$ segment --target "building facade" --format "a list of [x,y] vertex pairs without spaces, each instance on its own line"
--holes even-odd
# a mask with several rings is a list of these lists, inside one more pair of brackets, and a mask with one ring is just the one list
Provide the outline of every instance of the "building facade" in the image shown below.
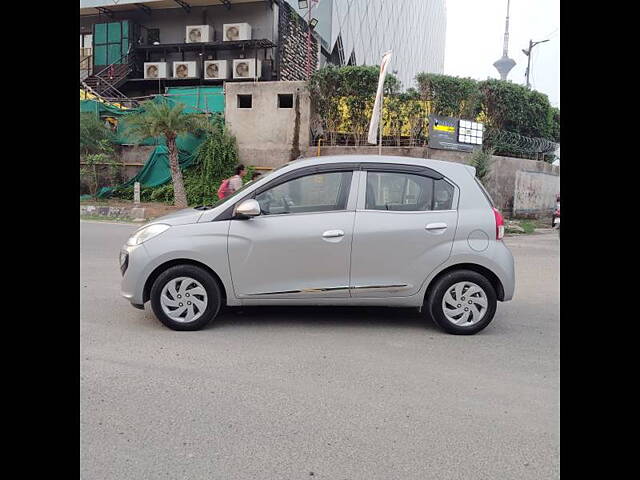
[[319,19],[315,29],[318,33],[322,52],[321,61],[335,64],[378,65],[384,53],[389,50],[394,51],[390,68],[402,82],[405,89],[414,86],[415,75],[420,72],[443,73],[444,67],[446,28],[446,11],[445,0],[326,0],[303,2],[296,0],[286,0],[302,17],[308,18],[309,8],[299,8],[306,3],[311,6],[311,18]]
[[[378,65],[385,50],[394,51],[391,68],[406,88],[411,87],[416,73],[424,71],[438,73],[443,72],[446,25],[445,0],[146,0],[80,0],[81,83],[107,98],[127,97],[165,92],[170,86],[214,85],[229,81],[304,81],[312,71],[326,65]],[[189,27],[201,26],[194,36]],[[231,36],[230,25],[235,25],[235,37]]]

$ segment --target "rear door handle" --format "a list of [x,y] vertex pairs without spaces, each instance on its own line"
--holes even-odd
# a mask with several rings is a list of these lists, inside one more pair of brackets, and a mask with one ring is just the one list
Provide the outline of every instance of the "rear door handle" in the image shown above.
[[442,230],[446,229],[448,224],[444,223],[431,223],[426,225],[425,229],[429,231]]
[[330,238],[343,237],[344,235],[344,231],[340,230],[327,230],[329,231],[325,231],[322,235],[323,238]]

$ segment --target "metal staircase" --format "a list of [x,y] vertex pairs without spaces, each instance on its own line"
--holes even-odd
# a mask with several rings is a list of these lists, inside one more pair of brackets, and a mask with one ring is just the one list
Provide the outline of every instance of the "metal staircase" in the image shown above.
[[82,60],[80,67],[80,80],[81,88],[87,92],[97,96],[104,100],[111,102],[116,102],[129,104],[134,103],[117,88],[123,85],[127,80],[129,75],[134,69],[131,56],[129,51],[116,61],[97,72],[91,73],[90,65],[93,57],[88,57]]

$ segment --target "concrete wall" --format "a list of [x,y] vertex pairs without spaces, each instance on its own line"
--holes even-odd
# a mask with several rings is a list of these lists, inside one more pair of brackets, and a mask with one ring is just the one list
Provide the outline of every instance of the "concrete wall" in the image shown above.
[[517,171],[515,179],[515,185],[513,209],[513,215],[518,216],[549,214],[556,207],[556,196],[560,191],[560,179],[559,175],[539,172]]
[[125,165],[123,172],[123,176],[125,180],[129,180],[137,174],[148,159],[155,148],[155,146],[120,146],[120,158]]
[[[304,156],[305,146],[309,144],[309,95],[304,82],[283,81],[275,82],[225,83],[225,121],[230,132],[236,136],[240,161],[245,164],[266,167],[276,167],[290,160],[292,150],[295,126],[296,108],[287,109],[278,108],[278,94],[291,94],[299,96],[300,104],[299,147]],[[252,109],[238,108],[238,94],[252,94]]]

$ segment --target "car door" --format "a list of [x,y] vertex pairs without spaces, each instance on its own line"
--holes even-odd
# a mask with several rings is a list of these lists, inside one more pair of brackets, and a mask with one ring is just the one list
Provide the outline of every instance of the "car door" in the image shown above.
[[436,172],[428,168],[394,165],[383,167],[375,166],[363,167],[355,218],[350,289],[351,297],[366,297],[407,296],[415,294],[429,274],[450,256],[457,223],[457,189],[453,184]]
[[244,299],[275,298],[317,298],[348,297],[350,256],[355,209],[357,186],[352,187],[353,172],[351,167],[321,168],[316,167],[298,172],[293,172],[271,182],[252,195],[261,206],[261,215],[248,219],[235,219],[231,221],[228,238],[228,251],[232,281],[236,297]]

